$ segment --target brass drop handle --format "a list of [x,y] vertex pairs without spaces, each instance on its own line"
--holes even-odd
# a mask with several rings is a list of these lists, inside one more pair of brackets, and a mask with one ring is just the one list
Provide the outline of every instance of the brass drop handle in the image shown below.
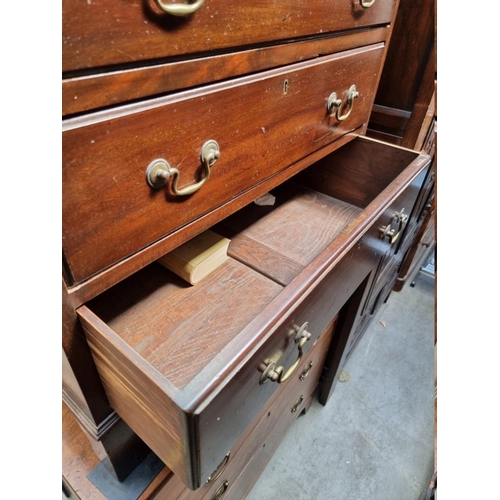
[[150,163],[146,170],[146,178],[149,186],[156,189],[165,186],[168,180],[172,177],[172,190],[175,195],[180,196],[184,196],[192,194],[200,189],[210,176],[211,168],[220,156],[220,149],[218,143],[214,140],[209,140],[203,145],[200,156],[201,161],[204,168],[204,177],[198,182],[182,189],[178,189],[177,186],[180,173],[178,169],[171,167],[169,163],[164,159],[157,159]]
[[394,217],[397,218],[397,219],[400,224],[405,224],[408,219],[408,215],[406,214],[404,214],[404,207],[400,212],[396,212],[394,213]]
[[336,113],[336,117],[338,121],[343,121],[347,119],[350,115],[354,107],[353,102],[355,98],[359,97],[359,93],[357,90],[355,85],[352,85],[347,92],[347,96],[346,101],[349,108],[348,112],[342,116],[341,112],[343,105],[342,100],[338,98],[336,93],[334,92],[328,97],[327,104],[327,109],[330,115],[335,109]]
[[294,342],[298,344],[298,349],[299,353],[297,358],[293,364],[285,371],[283,366],[276,367],[276,363],[272,361],[267,363],[262,363],[259,367],[259,369],[262,373],[259,384],[263,384],[269,380],[270,380],[279,384],[286,382],[293,374],[299,365],[303,354],[303,349],[308,340],[313,336],[307,330],[308,324],[306,321],[297,331]]
[[225,469],[229,461],[230,455],[230,450],[225,456],[221,462],[213,472],[207,479],[205,484],[208,484],[213,483],[221,476]]
[[381,237],[382,239],[386,238],[386,237],[390,239],[390,244],[392,245],[398,240],[400,233],[399,229],[396,233],[396,229],[392,229],[390,224],[386,225],[388,226],[383,226],[379,228],[379,229],[381,233]]
[[165,12],[172,15],[177,16],[186,16],[192,14],[202,6],[205,0],[197,0],[193,3],[189,4],[173,4],[165,3],[161,0],[156,0],[157,5]]
[[376,0],[367,1],[365,0],[360,0],[360,3],[363,8],[368,8],[372,6],[375,2]]
[[219,487],[215,492],[211,499],[212,500],[220,500],[225,494],[229,487],[229,481],[225,480]]

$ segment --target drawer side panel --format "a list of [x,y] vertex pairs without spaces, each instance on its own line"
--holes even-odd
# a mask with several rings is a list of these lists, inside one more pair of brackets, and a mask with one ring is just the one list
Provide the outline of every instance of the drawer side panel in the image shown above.
[[173,400],[176,390],[163,379],[148,365],[121,343],[109,328],[104,325],[87,307],[83,306],[77,310],[110,404],[123,419],[173,471],[180,476],[186,484],[192,484],[192,477],[190,473],[193,469],[192,461],[194,457],[190,456],[191,436],[189,431],[187,417],[180,410]]

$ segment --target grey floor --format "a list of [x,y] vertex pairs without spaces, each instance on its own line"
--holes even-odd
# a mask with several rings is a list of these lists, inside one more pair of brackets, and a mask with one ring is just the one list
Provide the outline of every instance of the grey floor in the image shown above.
[[348,382],[339,382],[325,407],[314,401],[308,413],[295,421],[269,464],[248,496],[246,500],[420,500],[424,498],[434,469],[434,279],[419,273],[414,288],[407,284],[401,292],[392,292],[388,302],[378,312],[344,367],[349,376]]

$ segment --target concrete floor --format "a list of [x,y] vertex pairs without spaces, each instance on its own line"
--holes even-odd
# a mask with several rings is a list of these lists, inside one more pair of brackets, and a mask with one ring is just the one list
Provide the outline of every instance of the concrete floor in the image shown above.
[[350,377],[346,383],[338,382],[331,398],[325,407],[314,401],[308,413],[295,421],[269,464],[248,496],[246,500],[420,500],[424,498],[434,469],[434,279],[420,274],[413,289],[408,283],[401,292],[392,292],[388,302],[378,312],[344,367]]

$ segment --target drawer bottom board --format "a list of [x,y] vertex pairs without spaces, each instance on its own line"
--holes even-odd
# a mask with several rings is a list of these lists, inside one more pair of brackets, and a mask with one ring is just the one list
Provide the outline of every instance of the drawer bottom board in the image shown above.
[[293,182],[288,182],[272,191],[276,201],[273,206],[259,206],[252,203],[218,225],[218,230],[231,240],[228,251],[229,255],[277,282],[286,286],[348,226],[363,210],[353,205]]

